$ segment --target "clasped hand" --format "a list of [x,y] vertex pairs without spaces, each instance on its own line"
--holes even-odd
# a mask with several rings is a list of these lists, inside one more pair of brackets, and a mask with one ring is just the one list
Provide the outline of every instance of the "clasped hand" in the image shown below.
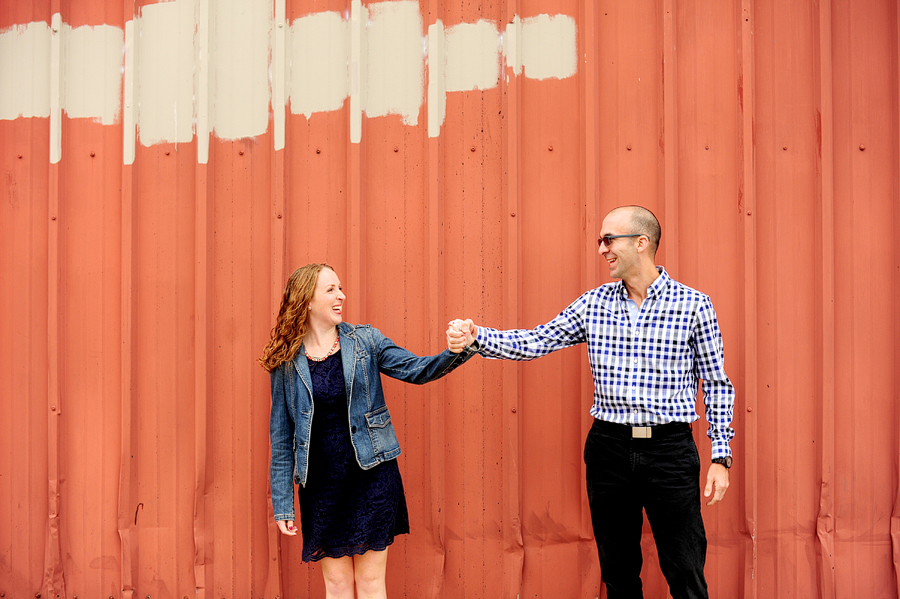
[[447,338],[448,350],[453,353],[460,353],[468,346],[472,344],[476,338],[478,333],[478,328],[471,319],[462,320],[458,319],[448,322],[448,328],[446,332]]

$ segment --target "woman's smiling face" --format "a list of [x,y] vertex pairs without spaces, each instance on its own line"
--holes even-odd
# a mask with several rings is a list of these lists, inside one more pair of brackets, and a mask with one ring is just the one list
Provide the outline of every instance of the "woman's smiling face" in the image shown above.
[[345,297],[341,289],[341,283],[335,272],[327,268],[323,268],[320,272],[318,277],[315,291],[309,303],[309,320],[311,325],[337,326],[342,320],[342,308]]

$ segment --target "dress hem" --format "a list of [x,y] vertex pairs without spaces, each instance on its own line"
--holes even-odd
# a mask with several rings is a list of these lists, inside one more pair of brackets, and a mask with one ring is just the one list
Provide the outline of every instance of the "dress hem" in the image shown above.
[[404,534],[410,534],[407,532],[398,533],[384,544],[375,544],[363,546],[335,548],[321,552],[317,552],[313,555],[308,557],[302,556],[302,562],[311,563],[319,561],[324,558],[330,558],[337,559],[342,557],[362,555],[370,551],[383,551],[393,544],[395,537]]

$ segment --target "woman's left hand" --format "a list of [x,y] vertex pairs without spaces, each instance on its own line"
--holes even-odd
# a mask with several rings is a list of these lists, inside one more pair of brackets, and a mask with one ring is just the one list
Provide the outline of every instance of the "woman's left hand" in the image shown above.
[[297,529],[295,526],[294,521],[276,521],[276,525],[277,524],[281,533],[290,536],[297,536]]

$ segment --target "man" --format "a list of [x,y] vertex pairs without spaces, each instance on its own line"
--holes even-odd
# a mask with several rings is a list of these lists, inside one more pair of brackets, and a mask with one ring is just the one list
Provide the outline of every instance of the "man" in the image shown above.
[[611,277],[620,280],[586,292],[549,323],[530,330],[500,331],[475,325],[471,320],[454,322],[447,334],[451,351],[458,351],[475,342],[482,356],[527,361],[575,344],[587,343],[595,390],[591,414],[595,419],[585,443],[586,483],[600,565],[609,599],[641,598],[641,539],[644,508],[653,531],[662,570],[674,599],[708,597],[704,571],[707,544],[701,514],[699,484],[700,462],[689,424],[698,418],[695,403],[699,382],[702,378],[712,456],[704,493],[711,506],[722,499],[729,485],[734,389],[724,370],[722,339],[710,297],[672,280],[663,268],[654,264],[662,229],[653,213],[641,206],[626,206],[611,210],[602,223],[599,253],[607,260]]

